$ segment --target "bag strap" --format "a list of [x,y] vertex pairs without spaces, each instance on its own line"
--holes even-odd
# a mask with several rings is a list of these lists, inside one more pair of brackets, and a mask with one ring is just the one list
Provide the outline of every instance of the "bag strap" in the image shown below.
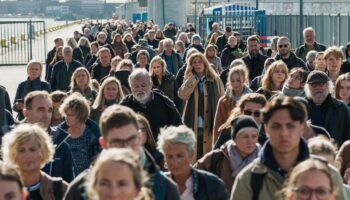
[[53,191],[55,199],[56,200],[61,200],[63,196],[62,193],[63,195],[63,185],[62,187],[63,183],[62,178],[56,178],[56,176],[53,180]]
[[259,195],[262,187],[263,185],[263,183],[266,173],[261,174],[259,173],[255,173],[253,172],[251,176],[250,185],[251,187],[253,192],[253,196],[252,200],[257,200],[259,199]]

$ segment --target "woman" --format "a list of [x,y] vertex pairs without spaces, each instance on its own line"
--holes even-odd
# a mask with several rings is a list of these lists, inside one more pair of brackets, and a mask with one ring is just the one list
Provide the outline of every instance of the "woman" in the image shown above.
[[92,110],[91,113],[90,118],[98,124],[102,112],[109,106],[114,104],[118,104],[124,96],[124,94],[122,90],[120,82],[114,77],[109,77],[104,80],[102,84],[99,92],[92,106]]
[[17,169],[13,166],[6,164],[1,161],[0,162],[0,199],[7,200],[7,199],[16,200],[23,200],[27,199],[27,192],[24,186],[23,182]]
[[92,65],[97,61],[98,57],[97,55],[98,51],[98,43],[95,41],[90,44],[91,54],[87,56],[86,61],[87,59],[86,68],[90,71],[91,71]]
[[30,92],[40,90],[44,90],[50,93],[51,89],[50,84],[45,81],[41,81],[41,76],[43,67],[41,62],[37,60],[31,60],[27,65],[27,76],[28,74],[27,80],[22,82],[18,85],[14,101],[14,105],[13,106],[14,111],[18,112],[17,119],[19,120],[23,120],[24,118],[22,111],[23,111],[24,105],[24,99],[26,95]]
[[119,34],[116,34],[113,39],[112,44],[113,47],[116,54],[116,56],[121,56],[119,57],[124,58],[124,53],[125,55],[128,51],[128,50],[127,46],[123,43],[122,38],[123,37]]
[[73,59],[78,61],[82,64],[84,63],[83,54],[82,50],[79,47],[75,39],[72,37],[73,38],[68,38],[67,41],[67,45],[71,47],[73,50]]
[[246,67],[242,65],[238,65],[238,66],[231,68],[229,72],[225,94],[218,100],[218,104],[214,120],[213,143],[215,143],[219,135],[219,127],[225,122],[226,122],[231,112],[235,106],[240,97],[253,91],[246,85],[249,79],[248,76],[248,72]]
[[186,49],[190,44],[190,42],[188,37],[187,34],[188,33],[182,32],[178,35],[178,37],[177,41],[182,41]]
[[127,149],[109,149],[102,152],[99,156],[87,177],[86,186],[89,199],[94,200],[116,199],[127,200],[150,200],[154,199],[151,191],[145,187],[146,182],[148,179],[145,172],[141,166],[139,160],[131,150]]
[[211,172],[221,178],[224,182],[228,192],[230,193],[236,176],[241,170],[256,158],[258,157],[258,153],[260,149],[260,145],[258,143],[258,135],[259,129],[257,124],[252,117],[243,115],[241,115],[233,119],[230,124],[231,126],[231,136],[230,140],[220,147],[220,150],[213,150],[197,161],[196,168]]
[[181,57],[183,59],[185,51],[185,47],[184,43],[180,40],[179,40],[175,42],[174,49]]
[[114,78],[115,77],[120,81],[124,95],[127,95],[131,93],[131,89],[129,84],[128,79],[130,75],[134,68],[134,66],[131,60],[127,59],[123,59],[117,66],[116,71],[114,74]]
[[207,46],[204,54],[205,56],[212,65],[213,63],[214,69],[218,74],[221,74],[223,70],[222,68],[221,61],[220,57],[217,56],[217,50],[214,45],[210,44],[207,45],[209,46]]
[[208,41],[207,46],[210,45],[216,46],[216,43],[217,39],[220,35],[219,36],[218,32],[214,32],[211,36],[209,40]]
[[197,159],[203,156],[203,155],[211,150],[213,125],[211,124],[215,114],[218,100],[224,93],[224,88],[220,79],[202,53],[194,53],[189,58],[184,77],[184,81],[178,91],[178,95],[182,100],[186,101],[183,113],[184,123],[195,131],[197,138]]
[[136,46],[136,43],[133,38],[131,34],[130,33],[126,33],[123,38],[122,41],[126,46],[128,50],[129,54],[130,53],[132,52],[132,48],[135,44]]
[[148,72],[149,70],[149,63],[150,59],[149,59],[150,57],[148,52],[146,51],[148,50],[140,50],[137,54],[137,62],[135,66],[135,68],[145,68]]
[[338,77],[335,83],[334,94],[334,96],[338,99],[342,101],[349,106],[350,106],[350,74],[346,73],[347,74],[343,74]]
[[169,171],[167,175],[178,185],[182,200],[192,199],[197,200],[227,200],[228,198],[226,189],[224,183],[217,177],[212,174],[191,167],[192,160],[195,160],[196,144],[196,137],[194,132],[189,128],[184,125],[181,125],[177,127],[171,126],[162,130],[161,131],[159,136],[157,145],[159,150],[165,156],[165,166]]
[[110,74],[108,75],[113,76],[115,74],[117,67],[119,64],[123,59],[119,56],[118,55],[116,56],[114,58],[113,57],[111,61],[111,65]]
[[61,46],[59,46],[56,50],[53,60],[51,61],[49,65],[46,69],[46,71],[45,80],[49,82],[51,78],[51,75],[53,67],[57,62],[63,59],[63,56],[62,51],[63,47]]
[[223,69],[227,69],[230,65],[232,61],[243,56],[243,52],[241,50],[238,46],[237,38],[234,36],[230,36],[227,41],[227,45],[226,46],[223,50],[221,56],[222,65]]
[[316,61],[314,62],[316,62],[315,66],[315,70],[317,70],[325,72],[327,71],[327,68],[324,57],[324,52],[318,52],[316,56]]
[[83,36],[82,38],[81,36],[78,42],[78,46],[82,53],[83,58],[83,62],[82,64],[86,65],[91,55],[90,43],[88,39],[87,38]]
[[[68,186],[68,185],[65,181],[54,179],[41,170],[45,165],[53,159],[54,149],[50,136],[40,127],[34,124],[21,124],[5,135],[2,139],[2,153],[4,161],[15,166],[18,170],[22,180],[29,193],[29,199],[42,200],[61,200]],[[60,184],[57,189],[57,185]]]
[[342,50],[338,47],[332,46],[334,47],[330,47],[325,51],[324,58],[326,62],[327,69],[327,73],[330,79],[334,84],[336,80],[342,73],[341,71],[341,67],[343,60],[343,55]]
[[284,95],[292,97],[296,96],[303,97],[305,96],[304,86],[308,75],[308,71],[307,73],[303,68],[293,68],[290,73],[282,89],[281,94],[282,95]]
[[288,77],[288,69],[286,64],[282,61],[277,61],[273,63],[272,63],[264,75],[262,81],[262,87],[261,87],[255,92],[262,94],[267,98],[265,99],[270,99],[273,95],[277,94],[281,91],[284,84]]
[[66,97],[68,96],[67,93],[64,92],[59,90],[57,90],[51,93],[50,92],[50,97],[52,101],[52,116],[50,126],[55,127],[53,126],[57,126],[64,121],[64,119],[60,113],[59,110],[59,108],[63,102]]
[[73,93],[65,99],[59,110],[62,116],[65,118],[65,122],[61,123],[58,127],[66,131],[67,132],[60,132],[60,134],[66,134],[61,137],[67,137],[66,141],[68,145],[72,155],[73,160],[75,164],[75,171],[77,175],[89,167],[94,158],[101,150],[101,148],[98,141],[100,136],[99,129],[98,125],[92,121],[88,119],[90,112],[89,102],[82,96],[78,93]]
[[84,96],[90,103],[91,104],[93,103],[97,95],[96,91],[93,90],[91,84],[91,79],[90,75],[88,71],[85,67],[78,67],[73,73],[71,79],[70,87],[71,89],[69,92],[69,94],[71,94],[75,92],[77,92]]
[[150,69],[150,75],[152,79],[153,83],[153,87],[159,89],[176,104],[177,108],[179,109],[180,104],[180,100],[177,93],[178,91],[178,87],[175,78],[175,76],[170,73],[166,70],[167,68],[166,62],[159,56],[155,56],[152,60],[150,64],[151,68]]
[[159,29],[159,30],[156,31],[156,34],[155,39],[158,39],[160,41],[164,39],[165,39],[165,37],[163,31]]
[[283,191],[286,200],[297,200],[310,199],[313,197],[317,197],[317,199],[321,199],[334,200],[336,194],[334,189],[335,187],[330,170],[327,164],[319,160],[315,159],[309,159],[300,163],[294,167],[290,174],[285,187]]

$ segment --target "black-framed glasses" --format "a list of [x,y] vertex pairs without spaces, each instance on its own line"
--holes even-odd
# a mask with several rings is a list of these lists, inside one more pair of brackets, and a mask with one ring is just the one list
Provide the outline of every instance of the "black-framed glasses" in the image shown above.
[[287,48],[288,46],[288,44],[282,44],[278,45],[279,48],[283,48],[281,47]]
[[253,116],[252,115],[255,117],[260,117],[261,112],[259,111],[253,111],[255,112],[248,110],[244,110],[243,113],[245,115]]
[[306,200],[310,199],[313,193],[315,193],[317,197],[317,199],[322,200],[328,200],[329,196],[332,191],[330,188],[324,187],[320,187],[313,189],[306,186],[300,186],[302,187],[294,188],[293,190],[297,195],[298,199],[302,200]]

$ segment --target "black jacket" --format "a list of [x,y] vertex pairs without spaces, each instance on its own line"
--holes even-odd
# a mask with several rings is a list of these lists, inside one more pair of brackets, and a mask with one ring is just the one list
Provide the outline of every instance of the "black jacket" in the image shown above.
[[54,48],[50,50],[47,54],[46,60],[45,64],[46,62],[46,68],[45,72],[46,72],[45,78],[47,81],[50,77],[48,73],[49,72],[48,68],[49,70],[49,66],[53,59],[55,55],[56,51],[56,47],[54,47]]
[[268,57],[259,53],[257,57],[251,57],[248,53],[246,56],[242,57],[242,59],[248,68],[249,72],[249,80],[251,81],[256,77],[261,75],[264,69],[264,64],[266,60]]
[[158,92],[153,90],[151,95],[152,100],[145,105],[140,104],[136,99],[135,100],[132,94],[125,97],[120,103],[120,105],[127,106],[131,108],[137,113],[141,113],[145,115],[149,122],[151,127],[154,138],[158,138],[158,134],[161,127],[167,126],[174,125],[174,126],[182,124],[181,117],[173,101],[166,96]]
[[67,67],[66,64],[63,59],[54,65],[53,68],[50,81],[52,91],[60,90],[64,91],[68,91],[69,90],[69,86],[73,72],[79,67],[83,66],[79,61],[73,60],[69,63],[69,67],[67,71]]
[[280,56],[280,54],[278,54],[275,56],[275,60],[282,60],[287,66],[289,71],[294,68],[297,67],[301,67],[307,71],[309,70],[306,67],[306,65],[302,59],[298,57],[292,52],[290,52],[290,56],[286,59],[285,59]]
[[230,65],[232,61],[236,59],[241,57],[243,55],[242,51],[238,48],[238,45],[237,45],[233,48],[229,47],[229,45],[227,45],[225,49],[222,52],[221,56],[222,68],[225,69],[229,68]]
[[103,78],[109,75],[111,67],[112,66],[107,67],[103,67],[101,63],[102,62],[98,62],[94,64],[93,64],[91,72],[91,78],[94,79],[95,79],[100,83]]

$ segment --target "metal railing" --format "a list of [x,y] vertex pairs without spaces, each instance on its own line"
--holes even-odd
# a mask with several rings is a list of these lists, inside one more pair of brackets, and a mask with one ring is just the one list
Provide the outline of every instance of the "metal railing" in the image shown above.
[[45,62],[46,54],[46,36],[45,21],[14,21],[10,22],[6,21],[0,21],[0,65],[25,65],[33,58],[39,59],[41,62]]

